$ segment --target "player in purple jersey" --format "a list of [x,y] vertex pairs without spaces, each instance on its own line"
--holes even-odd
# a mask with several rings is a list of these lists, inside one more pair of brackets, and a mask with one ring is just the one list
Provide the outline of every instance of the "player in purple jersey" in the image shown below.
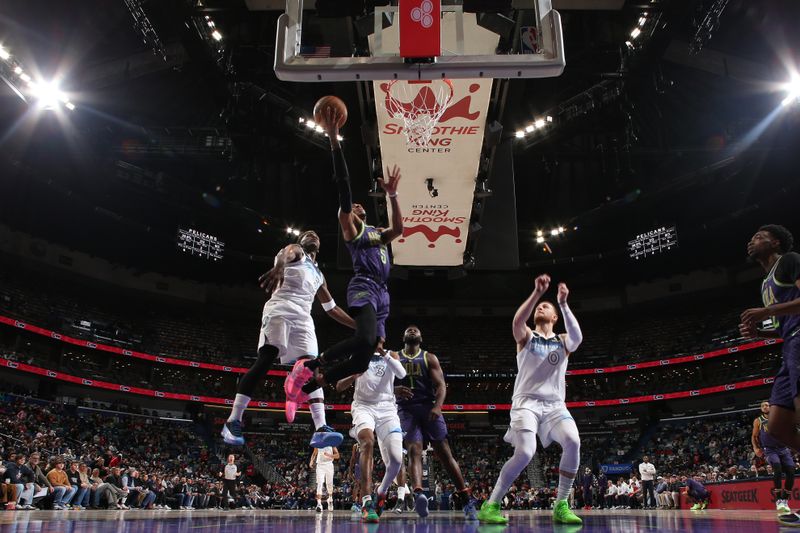
[[442,409],[446,396],[446,386],[443,372],[437,357],[421,348],[422,337],[418,327],[410,324],[404,332],[404,348],[399,352],[400,360],[406,370],[406,377],[396,382],[395,393],[398,399],[398,410],[404,435],[404,442],[409,458],[409,472],[415,495],[415,510],[423,517],[428,514],[428,500],[423,492],[422,481],[422,454],[424,443],[430,442],[438,458],[454,481],[457,491],[453,497],[458,507],[463,507],[465,514],[473,519],[476,511],[459,466],[453,456],[447,440],[447,427],[442,414]]
[[[792,455],[791,450],[773,437],[768,434],[768,415],[770,406],[768,401],[763,401],[760,406],[761,414],[754,420],[751,441],[755,453],[758,457],[762,457],[772,466],[774,486],[773,492],[776,499],[776,510],[781,513],[789,513],[788,501],[793,488],[795,465]],[[786,475],[784,488],[781,487],[784,471]]]
[[[309,393],[328,384],[334,385],[340,380],[366,371],[379,340],[385,337],[385,322],[389,312],[389,297],[387,285],[391,265],[387,245],[402,234],[403,222],[397,195],[400,173],[399,168],[387,169],[388,179],[379,178],[379,183],[390,199],[392,218],[390,228],[376,228],[367,224],[365,210],[362,205],[353,203],[347,166],[338,139],[339,115],[331,108],[327,108],[326,124],[333,157],[334,175],[339,194],[339,221],[342,233],[353,262],[354,275],[349,284],[347,293],[349,312],[357,324],[354,336],[329,348],[318,359],[307,361],[306,367],[312,370],[320,369],[302,388],[303,392]],[[334,366],[329,364],[340,359],[345,359]]]
[[[778,337],[783,339],[781,368],[775,378],[769,403],[768,435],[795,450],[800,451],[800,434],[797,430],[797,411],[800,406],[799,390],[800,374],[800,254],[792,252],[793,236],[785,227],[777,225],[764,225],[754,234],[747,246],[747,252],[750,259],[760,264],[767,274],[762,283],[761,290],[763,307],[748,309],[741,314],[740,332],[745,337]],[[780,521],[789,525],[800,526],[800,513],[781,515]],[[769,326],[762,330],[766,322]]]

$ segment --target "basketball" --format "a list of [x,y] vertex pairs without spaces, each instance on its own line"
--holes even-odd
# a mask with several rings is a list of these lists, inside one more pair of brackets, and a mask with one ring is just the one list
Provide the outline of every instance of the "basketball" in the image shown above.
[[325,118],[324,114],[327,107],[334,107],[340,116],[338,127],[341,128],[346,122],[348,114],[346,105],[341,99],[333,95],[327,95],[319,99],[316,103],[313,110],[315,122],[326,129]]

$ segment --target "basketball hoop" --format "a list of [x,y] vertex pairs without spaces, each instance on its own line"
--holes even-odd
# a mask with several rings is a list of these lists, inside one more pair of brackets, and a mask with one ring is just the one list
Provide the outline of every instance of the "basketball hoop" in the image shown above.
[[424,147],[428,145],[436,125],[448,107],[454,95],[453,83],[448,79],[421,82],[392,80],[385,87],[385,102],[387,111],[390,117],[402,119],[404,126],[403,131],[406,137],[407,145],[412,146]]

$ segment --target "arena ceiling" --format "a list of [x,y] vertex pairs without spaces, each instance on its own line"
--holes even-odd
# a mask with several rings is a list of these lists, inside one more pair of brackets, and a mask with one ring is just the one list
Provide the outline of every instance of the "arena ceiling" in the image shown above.
[[[309,113],[317,97],[337,93],[350,105],[350,120],[343,133],[356,195],[365,201],[371,173],[361,140],[356,85],[280,83],[272,72],[276,22],[281,2],[182,0],[58,2],[31,0],[9,4],[0,17],[0,41],[31,71],[48,80],[56,76],[76,107],[73,112],[38,113],[6,84],[0,85],[0,222],[44,238],[142,268],[218,280],[248,280],[287,238],[286,226],[317,229],[330,244],[337,232],[329,155],[320,139],[296,127],[296,116]],[[789,66],[798,64],[800,6],[789,0],[768,3],[666,0],[593,3],[561,1],[567,59],[565,74],[556,79],[512,81],[499,120],[507,138],[536,116],[554,111],[564,117],[552,130],[531,140],[513,141],[520,253],[523,267],[575,269],[589,282],[647,277],[742,259],[744,243],[757,223],[777,221],[800,229],[797,211],[798,109],[778,110],[782,96],[770,89],[790,78]],[[336,50],[359,45],[346,16],[363,14],[363,2],[319,2],[306,21],[310,36]],[[175,233],[178,226],[196,227],[225,239],[232,260],[219,264],[188,261],[175,253]],[[626,242],[639,232],[673,224],[679,228],[680,250],[640,266],[626,258]],[[145,43],[129,8],[142,7],[159,40]],[[222,35],[223,53],[192,22],[209,15]],[[630,32],[645,11],[656,23],[629,48]],[[569,230],[544,249],[536,240],[536,231],[562,226]],[[696,27],[720,5],[726,6],[717,23],[705,34]],[[511,6],[510,1],[472,3],[475,8]]]

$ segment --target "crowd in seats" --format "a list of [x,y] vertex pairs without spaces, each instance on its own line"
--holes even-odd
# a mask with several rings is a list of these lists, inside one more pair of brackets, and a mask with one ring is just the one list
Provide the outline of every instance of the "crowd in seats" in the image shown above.
[[[136,299],[124,294],[104,298],[73,283],[64,283],[19,271],[0,273],[0,313],[74,336],[151,353],[245,367],[254,354],[261,309],[231,311],[199,306],[152,305],[140,296]],[[645,361],[682,354],[693,354],[739,342],[737,328],[739,312],[751,302],[744,293],[703,298],[701,306],[694,303],[689,307],[678,302],[645,311],[634,309],[606,312],[582,313],[577,299],[574,306],[584,333],[584,342],[569,365],[574,369]],[[438,355],[446,367],[454,371],[515,372],[515,350],[510,331],[511,316],[452,316],[389,317],[387,348],[401,349],[403,329],[413,321],[421,328],[425,347]],[[315,317],[320,348],[325,348],[347,336],[347,330],[324,315]]]

